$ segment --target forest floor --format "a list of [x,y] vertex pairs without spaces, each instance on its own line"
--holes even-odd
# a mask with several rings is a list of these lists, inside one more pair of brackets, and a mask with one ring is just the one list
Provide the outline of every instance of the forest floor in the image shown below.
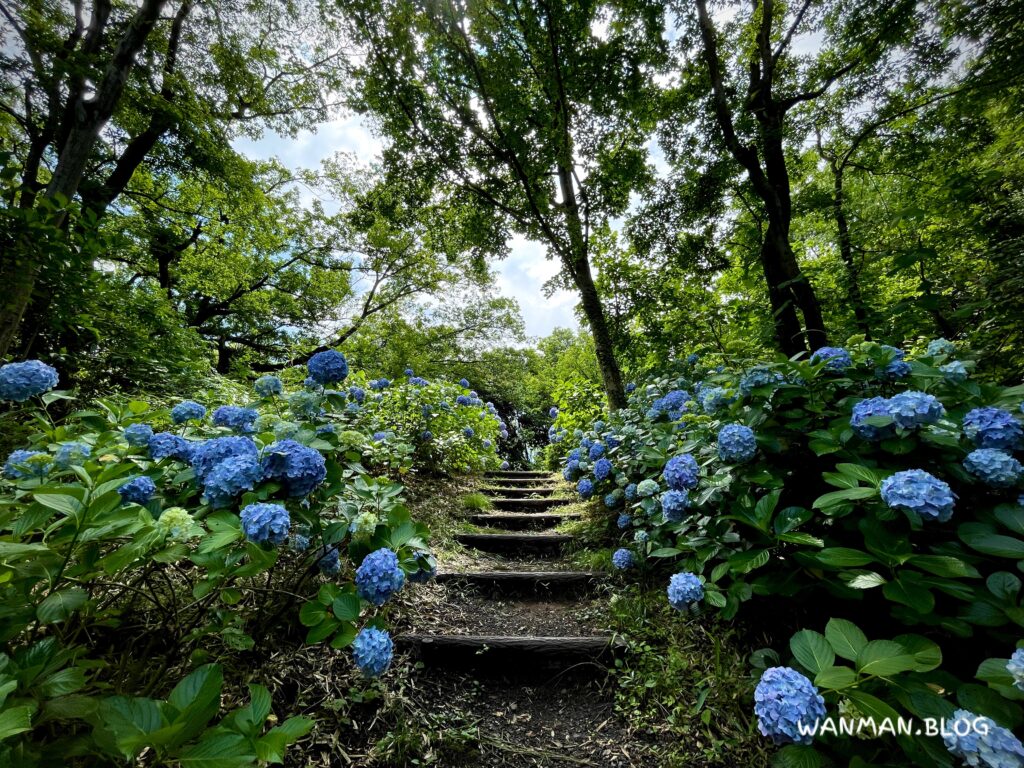
[[268,681],[283,709],[311,714],[319,724],[289,755],[289,764],[309,766],[459,766],[468,768],[586,766],[617,768],[729,766],[766,766],[769,759],[749,717],[750,683],[745,676],[747,652],[729,627],[706,629],[699,620],[681,620],[662,607],[663,597],[652,590],[618,585],[613,596],[606,513],[598,514],[590,504],[568,503],[559,509],[580,516],[557,527],[576,538],[562,553],[546,556],[479,552],[457,542],[458,533],[501,532],[469,524],[461,499],[487,481],[421,480],[411,485],[409,502],[414,518],[429,525],[440,573],[585,571],[606,572],[585,588],[509,594],[447,579],[403,589],[387,616],[394,636],[478,637],[615,639],[622,650],[599,657],[571,656],[549,663],[529,655],[486,664],[487,644],[454,657],[433,658],[401,648],[383,680],[365,681],[353,672],[348,654],[322,647],[283,651]]

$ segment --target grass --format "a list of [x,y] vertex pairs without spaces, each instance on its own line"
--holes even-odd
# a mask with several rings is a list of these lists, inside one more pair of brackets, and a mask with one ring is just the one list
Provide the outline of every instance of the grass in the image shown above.
[[461,502],[462,508],[470,511],[479,512],[491,510],[493,506],[491,499],[486,494],[476,491],[466,494],[462,497]]

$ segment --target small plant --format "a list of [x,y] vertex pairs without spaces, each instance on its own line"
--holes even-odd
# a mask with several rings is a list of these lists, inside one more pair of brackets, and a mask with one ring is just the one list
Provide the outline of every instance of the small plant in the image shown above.
[[462,501],[462,507],[467,510],[479,512],[490,510],[493,506],[491,499],[485,494],[481,492],[472,492],[463,496]]

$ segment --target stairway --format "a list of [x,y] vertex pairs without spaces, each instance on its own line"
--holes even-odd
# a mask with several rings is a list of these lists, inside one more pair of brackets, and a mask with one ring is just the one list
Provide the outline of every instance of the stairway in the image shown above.
[[[572,543],[574,537],[551,530],[564,521],[579,517],[579,513],[560,513],[559,509],[573,500],[554,496],[560,488],[551,474],[544,472],[497,472],[487,474],[484,492],[492,496],[492,511],[467,514],[467,522],[489,531],[457,533],[456,540],[468,549],[498,557],[497,563],[482,571],[439,572],[437,582],[463,587],[485,599],[468,611],[512,618],[512,625],[523,633],[476,634],[471,627],[469,634],[412,632],[396,637],[399,646],[413,653],[427,665],[507,672],[511,670],[555,672],[570,669],[603,669],[618,647],[610,637],[572,624],[569,614],[575,603],[605,579],[602,573],[559,569],[560,557]],[[530,632],[531,616],[542,617],[543,632]],[[541,569],[525,567],[524,558],[542,561]],[[565,634],[574,628],[579,634]]]

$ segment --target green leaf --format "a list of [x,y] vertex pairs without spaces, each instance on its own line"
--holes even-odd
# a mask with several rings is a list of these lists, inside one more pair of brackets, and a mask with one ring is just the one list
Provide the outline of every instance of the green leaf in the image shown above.
[[920,614],[928,614],[935,608],[935,598],[928,589],[914,582],[905,574],[901,574],[883,586],[883,593],[887,599],[908,606]]
[[1005,572],[998,572],[990,575],[986,581],[986,585],[991,593],[998,598],[1007,602],[1016,603],[1019,594],[1021,589],[1021,581],[1018,577],[1011,573]]
[[170,693],[167,701],[180,713],[188,712],[193,716],[198,716],[206,711],[212,703],[216,705],[208,717],[204,720],[204,724],[217,712],[223,680],[223,674],[220,666],[216,664],[208,664],[200,667],[181,680]]
[[879,472],[857,464],[849,463],[840,463],[835,467],[840,473],[873,486],[877,488],[881,482],[882,476]]
[[855,567],[867,565],[875,562],[875,558],[870,554],[856,549],[841,547],[832,547],[823,549],[813,555],[816,560],[826,566],[839,567]]
[[70,517],[77,515],[82,510],[82,504],[80,500],[74,496],[60,491],[45,491],[41,489],[37,489],[33,495],[36,501],[40,504]]
[[852,685],[856,682],[857,678],[855,671],[851,668],[843,666],[833,666],[822,670],[814,677],[814,684],[820,688],[829,689],[833,690],[846,688]]
[[859,589],[868,589],[884,585],[886,581],[882,576],[875,572],[869,571],[849,571],[840,574],[840,578],[843,579],[850,588]]
[[37,607],[36,614],[39,621],[44,624],[58,623],[67,619],[86,602],[88,595],[86,591],[78,587],[72,587],[49,594]]
[[35,710],[35,705],[23,705],[3,710],[0,714],[0,741],[16,734],[31,730],[32,727],[31,720]]
[[668,557],[674,557],[681,554],[681,550],[675,548],[668,547],[664,548],[660,548],[651,552],[649,557],[663,558]]
[[915,555],[910,558],[909,562],[922,570],[940,577],[959,578],[977,578],[981,575],[973,566],[956,557],[935,555]]
[[990,527],[983,524],[973,523],[965,523],[958,528],[958,536],[966,544],[973,549],[987,555],[1017,559],[1024,559],[1024,541],[1012,537],[995,534]]
[[790,648],[794,656],[801,665],[814,675],[825,669],[832,667],[835,661],[835,653],[824,636],[817,632],[805,629],[794,634],[790,641]]
[[738,553],[732,556],[728,560],[731,570],[735,573],[748,573],[767,564],[770,558],[769,550],[763,549],[756,549]]
[[885,677],[911,670],[917,665],[917,661],[912,655],[908,654],[903,646],[891,640],[875,640],[869,642],[858,654],[856,661],[857,669],[860,673]]
[[239,734],[229,733],[210,734],[196,744],[185,749],[179,757],[181,768],[238,768],[251,765],[256,761],[256,755],[252,752],[247,739]]
[[866,693],[858,689],[850,689],[844,693],[849,699],[855,703],[856,707],[862,715],[875,721],[879,725],[884,721],[895,723],[899,718],[898,712],[888,704],[875,696]]
[[350,593],[342,593],[333,601],[332,608],[334,614],[337,619],[341,621],[354,621],[358,619],[361,611],[361,602],[357,595]]
[[339,631],[331,641],[331,647],[338,650],[346,648],[353,643],[357,635],[357,631],[355,625],[350,622],[344,622]]
[[1014,678],[1007,669],[1008,658],[988,658],[980,664],[976,673],[975,677],[985,682],[1008,686],[1012,686],[1014,682]]
[[317,601],[310,601],[303,604],[299,614],[300,622],[305,626],[310,627],[314,627],[321,623],[327,615],[326,609]]
[[790,744],[783,747],[776,752],[771,759],[771,768],[819,768],[822,764],[822,758],[816,749],[812,746]]
[[812,506],[817,509],[825,510],[853,501],[869,499],[878,495],[877,489],[866,487],[856,487],[827,493],[816,499]]
[[833,618],[827,623],[825,630],[825,637],[836,654],[842,658],[852,661],[856,660],[859,654],[868,643],[867,637],[857,626],[848,620]]
[[906,652],[912,655],[916,661],[914,671],[925,672],[938,668],[942,661],[942,652],[940,647],[934,642],[920,635],[907,634],[894,637],[893,641],[903,646]]

